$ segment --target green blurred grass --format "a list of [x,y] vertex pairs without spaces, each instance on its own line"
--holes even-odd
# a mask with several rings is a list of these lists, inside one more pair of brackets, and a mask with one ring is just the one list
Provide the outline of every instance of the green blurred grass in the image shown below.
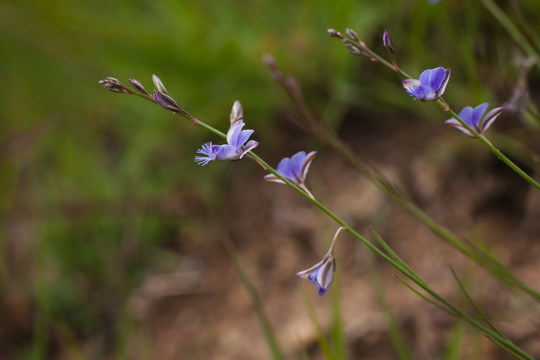
[[[199,232],[205,219],[223,199],[222,188],[237,175],[221,164],[200,169],[192,161],[197,147],[212,136],[149,103],[127,96],[109,93],[96,82],[110,75],[126,83],[129,78],[136,78],[151,88],[151,73],[159,74],[170,92],[190,113],[225,131],[232,101],[241,99],[249,127],[269,142],[278,110],[289,102],[272,82],[260,59],[265,52],[274,54],[282,66],[301,80],[309,103],[328,122],[338,127],[345,113],[353,106],[367,112],[419,113],[429,118],[437,109],[417,106],[403,92],[395,75],[365,60],[350,56],[337,41],[326,36],[326,28],[352,28],[381,54],[380,38],[384,28],[390,29],[402,68],[416,76],[422,69],[438,66],[452,67],[452,85],[447,92],[449,101],[463,106],[488,100],[499,100],[516,76],[510,53],[512,40],[477,1],[443,1],[435,6],[423,1],[264,1],[141,1],[127,2],[63,0],[40,2],[26,0],[0,2],[0,73],[4,83],[0,104],[0,144],[18,144],[14,147],[2,146],[4,157],[0,158],[1,274],[0,294],[9,297],[16,288],[31,311],[22,317],[23,330],[1,333],[9,344],[6,355],[45,359],[49,334],[66,327],[78,338],[101,332],[122,338],[113,325],[122,318],[126,298],[147,271],[177,267],[179,242],[200,242],[193,234]],[[537,28],[539,5],[532,0],[522,3],[527,22]],[[7,324],[15,321],[10,315],[11,308],[6,300],[0,312]],[[489,79],[486,74],[495,68],[498,75]],[[34,329],[32,323],[34,314],[40,320]],[[20,235],[18,225],[29,230]],[[175,260],[163,261],[165,254]],[[21,349],[38,349],[29,353]]]

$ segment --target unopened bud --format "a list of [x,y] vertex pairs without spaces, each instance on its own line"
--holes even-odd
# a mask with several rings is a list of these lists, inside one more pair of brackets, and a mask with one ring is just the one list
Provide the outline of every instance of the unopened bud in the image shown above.
[[236,100],[233,105],[232,110],[230,116],[230,120],[231,124],[234,124],[235,122],[243,120],[243,109],[241,103],[237,100]]
[[390,35],[387,29],[385,29],[383,36],[383,45],[385,49],[389,54],[393,54],[394,53],[394,49]]
[[152,75],[153,82],[157,90],[161,92],[161,93],[168,94],[168,93],[163,83],[158,76],[154,74],[155,75]]
[[160,91],[156,90],[154,90],[154,99],[156,100],[157,104],[164,108],[165,109],[175,113],[184,113],[184,111],[178,103],[170,96]]
[[331,28],[327,30],[328,34],[332,37],[334,37],[342,39],[343,37],[343,35],[334,29]]
[[357,47],[351,44],[346,44],[345,46],[348,51],[352,54],[356,55],[360,55],[362,53],[360,49]]
[[129,79],[129,80],[131,84],[136,90],[145,95],[150,96],[150,95],[143,85],[137,80],[135,79]]
[[100,84],[108,90],[113,92],[120,93],[129,93],[129,90],[124,87],[120,82],[118,79],[111,77],[107,77],[106,79],[102,80],[99,81]]
[[345,32],[353,41],[359,42],[360,40],[358,36],[352,29],[348,28],[347,28]]

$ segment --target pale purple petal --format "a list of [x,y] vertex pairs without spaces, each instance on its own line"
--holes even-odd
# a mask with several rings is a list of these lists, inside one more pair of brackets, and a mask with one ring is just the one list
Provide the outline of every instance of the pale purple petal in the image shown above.
[[450,68],[446,68],[448,69],[445,69],[445,76],[441,84],[436,92],[438,97],[442,96],[442,95],[444,92],[449,81],[451,73],[451,69]]
[[304,159],[301,169],[301,178],[305,180],[306,176],[307,178],[307,173],[310,166],[316,155],[316,151],[311,151],[313,152],[308,153]]
[[289,165],[293,176],[295,180],[295,182],[299,183],[303,183],[305,181],[304,180],[301,176],[301,172],[304,160],[306,156],[306,154],[304,151],[300,151],[292,156],[290,159]]
[[240,155],[240,154],[238,150],[235,146],[229,145],[214,145],[214,147],[218,147],[217,153],[216,154],[215,159],[219,161],[234,160],[239,159]]
[[234,145],[234,143],[236,143],[244,125],[243,121],[237,121],[231,125],[227,133],[227,143],[230,145]]
[[289,158],[283,158],[278,165],[277,170],[277,172],[287,179],[293,182],[295,181],[294,176],[294,170],[291,164],[291,159]]
[[454,118],[452,118],[450,119],[445,121],[446,124],[454,127],[465,133],[467,135],[471,137],[475,137],[469,130],[462,125],[459,121]]
[[260,143],[254,140],[249,140],[251,141],[248,141],[240,155],[239,158],[240,159],[248,152],[252,150],[258,146],[259,144]]
[[463,108],[459,115],[460,118],[471,127],[475,128],[475,124],[472,122],[473,108],[469,106]]
[[431,70],[431,72],[429,76],[429,80],[428,84],[423,84],[431,87],[436,93],[438,90],[442,85],[446,76],[446,72],[444,68],[442,67],[438,67],[436,68]]
[[492,109],[485,117],[480,126],[481,127],[481,131],[482,133],[486,131],[500,114],[501,114],[504,109],[504,107],[499,107]]
[[488,103],[483,103],[483,104],[476,106],[473,110],[471,117],[471,122],[475,125],[475,129],[480,129],[480,122],[487,109],[489,105]]
[[249,138],[254,132],[254,130],[243,130],[237,135],[239,136],[235,139],[233,139],[233,143],[230,144],[236,147],[239,148],[244,145]]

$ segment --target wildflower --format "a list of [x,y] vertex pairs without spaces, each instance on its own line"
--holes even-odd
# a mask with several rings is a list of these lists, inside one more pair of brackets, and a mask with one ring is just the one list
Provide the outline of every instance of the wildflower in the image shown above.
[[323,295],[329,288],[333,280],[333,276],[335,269],[335,260],[333,254],[327,253],[319,263],[308,269],[296,274],[301,278],[310,280],[317,286],[319,295]]
[[340,227],[336,232],[332,241],[329,251],[326,253],[321,261],[312,267],[303,271],[297,273],[297,276],[301,278],[310,280],[317,286],[319,295],[323,295],[329,288],[333,280],[333,276],[335,269],[334,248],[334,244],[340,232],[346,228]]
[[418,99],[423,102],[437,100],[444,92],[447,84],[449,80],[451,71],[450,68],[445,69],[442,67],[438,67],[433,69],[429,69],[422,72],[418,80],[414,79],[407,79],[403,80],[403,86],[410,95],[415,97],[414,100]]
[[[504,109],[504,107],[498,107],[493,109],[484,116],[489,104],[484,102],[483,104],[479,105],[474,108],[468,106],[462,109],[459,116],[464,122],[481,135],[487,130]],[[471,137],[476,137],[455,118],[451,118],[445,122],[445,123],[458,129]]]
[[[277,172],[285,178],[298,186],[304,185],[308,170],[311,163],[316,155],[316,151],[313,151],[308,154],[304,151],[300,151],[289,158],[283,158],[278,165]],[[274,174],[269,174],[264,177],[265,180],[274,182],[285,183]]]
[[[305,151],[301,151],[288,158],[283,158],[278,165],[277,172],[285,178],[299,187],[309,195],[314,198],[305,185],[305,181],[310,164],[314,159],[317,151],[313,151],[307,154]],[[264,177],[265,180],[284,184],[283,180],[273,174],[269,174]]]
[[[206,165],[211,161],[221,161],[241,159],[245,154],[259,145],[258,141],[251,140],[247,141],[254,131],[255,130],[242,130],[245,124],[244,124],[243,120],[238,120],[232,123],[227,133],[227,144],[219,145],[214,145],[210,142],[206,143],[196,152],[204,156],[195,156],[195,162],[202,166]],[[237,111],[241,112],[241,106],[239,111],[238,106],[239,102],[235,102],[236,110]],[[233,107],[233,111],[235,111],[235,107]]]

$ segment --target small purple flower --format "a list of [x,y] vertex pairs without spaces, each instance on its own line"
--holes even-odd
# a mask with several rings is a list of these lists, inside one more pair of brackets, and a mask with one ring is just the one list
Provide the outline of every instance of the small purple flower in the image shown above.
[[328,251],[320,262],[308,269],[297,273],[297,276],[301,278],[310,280],[317,286],[319,295],[326,293],[332,283],[335,269],[334,246],[340,232],[347,229],[344,226],[337,229]]
[[204,144],[201,148],[197,150],[197,153],[204,156],[195,156],[195,162],[202,166],[206,165],[211,161],[221,161],[241,159],[245,154],[259,145],[258,141],[248,140],[254,130],[242,130],[244,123],[241,119],[231,124],[230,128],[227,133],[227,144],[219,145],[214,145],[210,142]]
[[330,252],[325,255],[321,261],[312,267],[303,271],[297,273],[297,276],[301,278],[310,280],[317,286],[319,295],[324,295],[329,288],[333,280],[333,276],[335,269],[335,262],[334,257],[332,252]]
[[[307,154],[303,151],[301,151],[288,158],[283,158],[278,165],[277,170],[284,178],[299,186],[304,185],[308,170],[311,163],[314,159],[317,151],[313,151]],[[265,180],[274,182],[285,183],[274,174],[269,174],[264,177]]]
[[[459,116],[463,121],[481,135],[487,130],[504,109],[504,107],[498,107],[493,109],[484,116],[489,104],[484,102],[483,104],[479,105],[474,108],[468,106],[462,109]],[[445,122],[445,123],[458,129],[471,137],[476,137],[455,118],[451,118]]]
[[437,100],[444,92],[450,77],[451,72],[450,68],[445,69],[442,67],[438,67],[433,69],[429,69],[422,72],[418,80],[416,79],[407,79],[403,80],[403,85],[405,89],[411,96],[415,97],[414,100],[418,99],[423,102]]
[[[305,185],[305,181],[310,164],[314,159],[317,151],[313,151],[307,154],[303,151],[301,151],[288,158],[283,158],[278,165],[277,172],[283,176],[283,177],[296,185],[314,199],[314,197]],[[269,174],[264,177],[265,180],[284,184],[283,180],[273,174]]]

